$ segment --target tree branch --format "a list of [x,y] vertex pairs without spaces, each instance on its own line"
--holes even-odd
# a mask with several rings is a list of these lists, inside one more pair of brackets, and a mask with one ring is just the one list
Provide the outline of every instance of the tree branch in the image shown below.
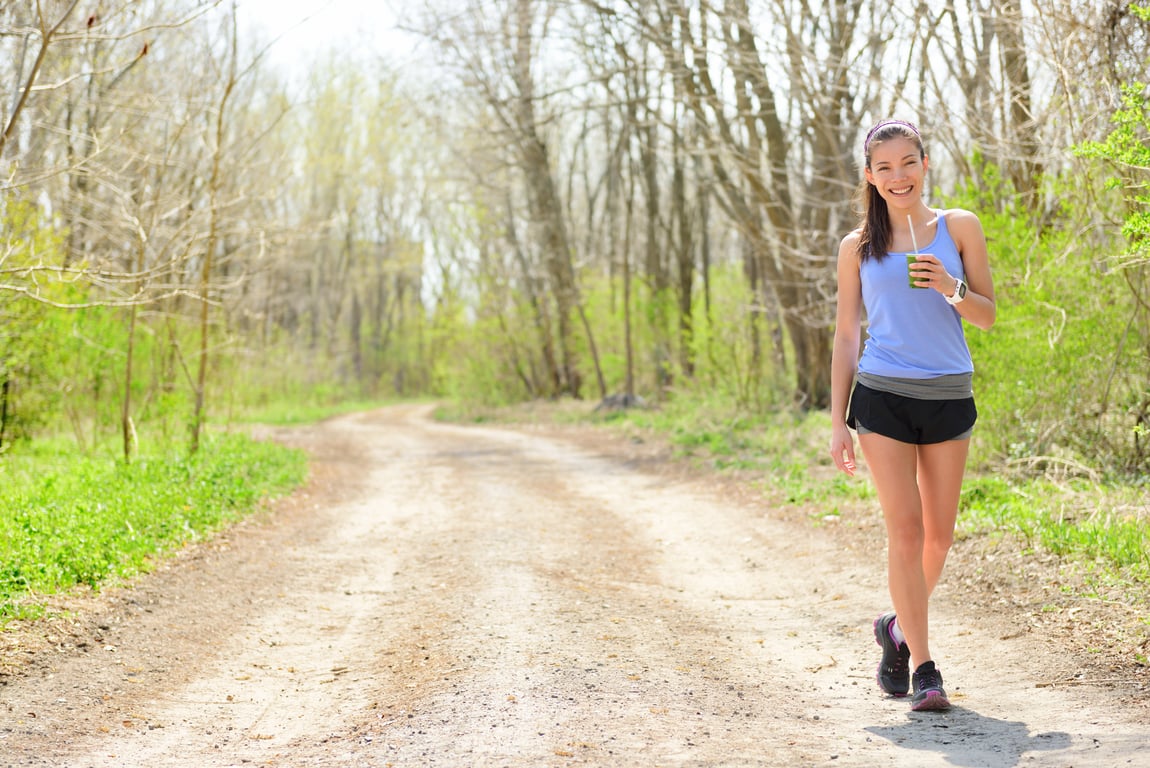
[[3,158],[5,150],[11,138],[20,115],[26,104],[33,85],[43,65],[48,49],[53,37],[61,28],[79,4],[79,0],[72,0],[71,4],[56,23],[49,30],[47,26],[42,8],[39,9],[41,44],[31,71],[11,115],[8,123],[0,137],[0,158]]

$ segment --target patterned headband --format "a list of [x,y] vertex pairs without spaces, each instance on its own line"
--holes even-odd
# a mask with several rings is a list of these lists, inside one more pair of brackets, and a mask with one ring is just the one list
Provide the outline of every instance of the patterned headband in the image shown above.
[[906,121],[895,119],[890,120],[885,120],[878,123],[868,132],[864,142],[864,153],[869,152],[869,146],[872,139],[879,130],[889,126],[896,125],[905,127],[909,129],[921,140],[921,135],[919,129],[912,123]]

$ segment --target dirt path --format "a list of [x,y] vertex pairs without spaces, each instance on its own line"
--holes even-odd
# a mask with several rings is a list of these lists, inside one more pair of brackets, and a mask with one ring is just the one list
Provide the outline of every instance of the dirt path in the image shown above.
[[1045,687],[1043,646],[989,631],[955,595],[941,597],[935,615],[936,646],[955,706],[949,713],[910,713],[905,701],[885,699],[872,681],[876,655],[870,621],[886,600],[879,555],[863,556],[809,525],[779,520],[698,479],[646,471],[543,433],[438,425],[419,407],[396,407],[279,435],[314,452],[317,479],[310,494],[300,494],[207,546],[197,547],[132,587],[93,598],[71,621],[56,621],[45,646],[6,649],[27,659],[0,690],[0,767],[5,766],[677,766],[1150,766],[1146,706],[1099,687]]

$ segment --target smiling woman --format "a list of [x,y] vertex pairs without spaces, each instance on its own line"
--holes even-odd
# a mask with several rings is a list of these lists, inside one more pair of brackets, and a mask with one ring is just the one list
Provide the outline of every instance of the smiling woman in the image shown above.
[[[874,623],[875,638],[883,652],[876,679],[885,694],[900,697],[910,694],[913,710],[947,709],[950,705],[928,643],[928,604],[951,547],[969,444],[977,416],[973,394],[973,362],[964,336],[963,319],[983,329],[994,323],[995,306],[985,239],[977,216],[961,209],[933,210],[922,200],[929,163],[918,127],[904,120],[886,120],[872,127],[864,142],[863,221],[843,240],[839,250],[837,315],[832,365],[832,458],[839,469],[853,476],[856,462],[850,429],[856,430],[880,500],[888,534],[888,584],[894,611],[881,614]],[[864,308],[869,321],[860,359],[861,319]]]

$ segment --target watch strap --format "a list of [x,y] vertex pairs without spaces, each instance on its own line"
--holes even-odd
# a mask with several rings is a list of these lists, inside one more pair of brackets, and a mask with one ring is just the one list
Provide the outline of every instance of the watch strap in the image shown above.
[[958,304],[965,299],[967,291],[967,284],[961,279],[957,279],[954,293],[950,296],[944,297],[947,302],[952,305]]

